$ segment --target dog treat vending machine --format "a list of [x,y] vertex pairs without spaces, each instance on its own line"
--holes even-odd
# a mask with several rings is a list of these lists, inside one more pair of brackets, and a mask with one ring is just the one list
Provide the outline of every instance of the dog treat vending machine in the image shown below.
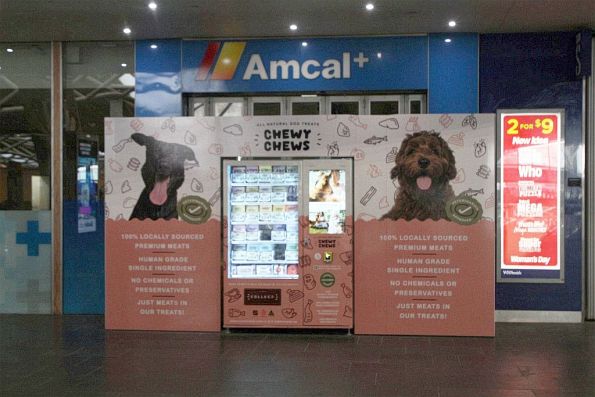
[[223,324],[225,328],[241,327],[286,328],[353,328],[352,194],[352,163],[350,159],[306,160],[251,160],[224,160],[224,239]]

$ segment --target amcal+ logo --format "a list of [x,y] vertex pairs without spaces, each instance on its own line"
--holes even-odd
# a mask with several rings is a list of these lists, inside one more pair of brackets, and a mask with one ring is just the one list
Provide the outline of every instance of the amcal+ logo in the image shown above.
[[[343,52],[339,59],[329,58],[321,62],[315,59],[308,59],[302,62],[295,60],[271,60],[267,67],[258,52],[251,55],[242,76],[242,80],[249,80],[254,77],[263,80],[286,80],[290,79],[297,80],[303,78],[311,80],[321,77],[325,79],[351,79],[351,52]],[[235,74],[246,46],[246,42],[225,42],[222,47],[220,42],[209,42],[199,66],[196,79],[201,81],[208,80],[232,80]],[[362,51],[352,61],[362,69],[369,60]]]

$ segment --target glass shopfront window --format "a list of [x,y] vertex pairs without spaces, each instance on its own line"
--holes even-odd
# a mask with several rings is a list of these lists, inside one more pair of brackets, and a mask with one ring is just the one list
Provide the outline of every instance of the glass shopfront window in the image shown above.
[[51,124],[51,96],[50,92],[51,56],[50,43],[0,43],[0,313],[49,313],[51,309],[51,193],[51,142],[50,138]]

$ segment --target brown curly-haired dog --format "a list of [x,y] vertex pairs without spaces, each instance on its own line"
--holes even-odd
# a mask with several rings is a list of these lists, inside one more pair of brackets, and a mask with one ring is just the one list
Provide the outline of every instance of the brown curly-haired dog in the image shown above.
[[391,171],[391,179],[397,178],[399,185],[393,208],[380,219],[388,219],[423,220],[430,219],[436,220],[447,219],[446,208],[446,202],[454,197],[454,192],[449,182],[456,177],[455,159],[452,151],[445,140],[435,131],[421,131],[413,134],[408,134],[402,143],[396,156],[396,165]]

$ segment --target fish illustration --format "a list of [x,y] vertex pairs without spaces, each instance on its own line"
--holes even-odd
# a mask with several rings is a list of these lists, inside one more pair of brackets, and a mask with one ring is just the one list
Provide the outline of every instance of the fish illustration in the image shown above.
[[475,189],[469,188],[461,193],[461,195],[464,195],[470,197],[476,196],[479,194],[484,194],[484,189]]
[[388,137],[387,136],[381,137],[372,136],[364,141],[365,144],[370,144],[375,145],[382,142],[386,142],[388,141]]

